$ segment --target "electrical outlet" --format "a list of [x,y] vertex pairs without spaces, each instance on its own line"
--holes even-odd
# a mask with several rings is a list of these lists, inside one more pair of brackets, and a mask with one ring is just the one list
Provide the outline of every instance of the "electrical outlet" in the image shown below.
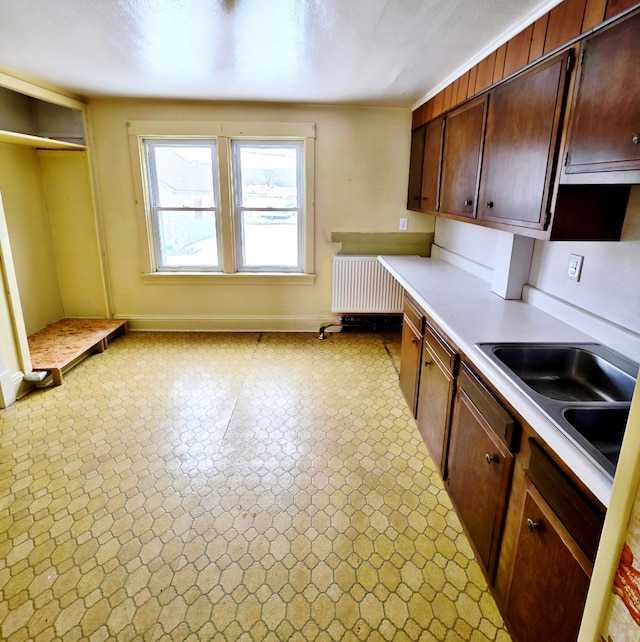
[[571,254],[569,263],[568,272],[568,277],[578,282],[580,281],[581,272],[583,264],[584,257],[576,254]]
[[400,218],[399,221],[399,231],[407,231],[408,229],[408,218]]

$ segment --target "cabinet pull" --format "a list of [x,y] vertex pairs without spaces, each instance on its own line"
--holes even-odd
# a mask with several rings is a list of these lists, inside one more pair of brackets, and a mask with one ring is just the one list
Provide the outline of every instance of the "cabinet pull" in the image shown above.
[[632,137],[632,143],[638,145],[636,144],[640,144],[640,133],[634,133]]
[[486,204],[486,208],[488,208],[490,209],[494,207],[494,202],[492,201],[487,201]]
[[466,199],[464,202],[464,206],[468,207],[473,205],[473,201],[470,199]]
[[537,522],[530,518],[527,518],[526,522],[527,526],[532,533],[542,530],[542,524],[541,522]]
[[432,364],[432,362],[431,361],[425,360],[424,363],[425,366],[428,366]]
[[412,344],[416,344],[420,341],[414,337],[411,338],[411,342]]
[[488,453],[486,453],[485,456],[484,456],[487,463],[488,464],[499,461],[498,460],[498,458]]

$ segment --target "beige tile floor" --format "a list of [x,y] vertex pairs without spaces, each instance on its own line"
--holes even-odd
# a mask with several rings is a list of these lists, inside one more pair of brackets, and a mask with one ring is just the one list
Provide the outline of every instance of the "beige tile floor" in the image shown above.
[[332,333],[325,342],[310,334],[190,334],[132,333],[115,341],[107,352],[90,357],[67,375],[63,386],[33,393],[0,413],[0,638],[4,640],[435,640],[508,641],[508,636],[450,503],[397,386],[398,335]]

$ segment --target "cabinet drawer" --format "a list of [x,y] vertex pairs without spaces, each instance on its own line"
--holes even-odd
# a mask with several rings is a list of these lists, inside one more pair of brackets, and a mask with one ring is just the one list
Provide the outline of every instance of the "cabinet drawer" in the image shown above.
[[459,384],[465,391],[467,395],[487,421],[500,440],[513,452],[517,452],[519,433],[516,422],[479,378],[466,362],[463,362],[460,371]]
[[422,312],[414,301],[405,295],[404,299],[403,308],[404,314],[413,325],[416,330],[421,334],[422,334],[424,326],[424,317]]
[[457,368],[458,354],[432,325],[427,321],[425,321],[424,332],[424,348],[426,353],[439,360],[443,368],[455,376]]
[[533,439],[529,439],[529,443],[531,452],[529,466],[525,474],[558,517],[566,529],[583,551],[590,561],[594,561],[604,520],[604,514],[594,506],[556,464],[551,459],[539,444]]

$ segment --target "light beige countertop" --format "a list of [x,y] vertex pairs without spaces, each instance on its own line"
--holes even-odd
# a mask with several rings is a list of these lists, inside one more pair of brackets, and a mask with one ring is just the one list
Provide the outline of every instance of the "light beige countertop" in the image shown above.
[[593,338],[531,305],[519,300],[505,300],[491,292],[489,283],[443,260],[411,256],[380,256],[379,261],[390,272],[442,330],[472,362],[477,372],[500,393],[606,507],[610,502],[612,480],[570,437],[563,432],[504,374],[474,344],[481,342],[599,342]]

